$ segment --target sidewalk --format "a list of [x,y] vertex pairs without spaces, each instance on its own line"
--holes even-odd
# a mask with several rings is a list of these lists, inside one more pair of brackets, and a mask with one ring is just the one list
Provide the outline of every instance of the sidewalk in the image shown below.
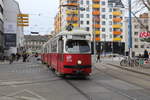
[[145,65],[132,67],[120,66],[120,59],[111,59],[113,58],[109,59],[108,58],[106,59],[101,59],[101,62],[94,65],[96,65],[97,66],[102,63],[103,64],[109,65],[122,69],[130,71],[137,73],[146,75],[150,76],[150,64],[147,64]]

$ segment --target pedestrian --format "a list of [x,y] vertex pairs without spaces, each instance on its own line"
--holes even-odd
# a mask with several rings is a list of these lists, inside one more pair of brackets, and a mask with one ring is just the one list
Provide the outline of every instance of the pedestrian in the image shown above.
[[99,55],[98,53],[96,62],[101,62],[100,59],[100,53]]
[[9,58],[9,64],[12,64],[15,59],[15,55],[16,54],[12,53]]
[[23,55],[23,62],[26,62],[27,58],[27,54],[25,52]]
[[21,55],[18,53],[16,53],[16,60],[18,61],[20,59]]
[[144,53],[144,59],[147,60],[149,59],[149,55],[147,50],[145,50]]

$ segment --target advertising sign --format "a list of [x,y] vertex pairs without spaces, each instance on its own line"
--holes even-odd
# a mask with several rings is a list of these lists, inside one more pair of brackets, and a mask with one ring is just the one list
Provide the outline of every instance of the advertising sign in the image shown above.
[[17,29],[16,23],[12,23],[8,22],[10,23],[7,22],[5,23],[4,24],[4,33],[16,33]]
[[5,47],[8,47],[6,48],[11,47],[16,47],[16,34],[7,34],[3,35],[5,36]]
[[141,32],[139,35],[140,38],[150,38],[150,32]]

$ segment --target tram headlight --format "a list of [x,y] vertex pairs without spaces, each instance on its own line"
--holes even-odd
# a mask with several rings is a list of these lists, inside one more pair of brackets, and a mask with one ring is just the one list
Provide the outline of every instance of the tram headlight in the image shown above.
[[83,63],[81,62],[83,61],[79,60],[78,59],[77,64],[81,65]]

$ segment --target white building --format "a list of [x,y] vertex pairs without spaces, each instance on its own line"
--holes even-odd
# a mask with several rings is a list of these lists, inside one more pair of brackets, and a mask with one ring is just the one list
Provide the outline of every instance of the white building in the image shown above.
[[16,53],[20,51],[22,49],[24,40],[23,27],[21,27],[17,26],[17,15],[21,13],[18,2],[17,2],[14,0],[4,0],[4,8],[5,6],[4,13],[4,17],[5,15],[4,22],[4,27],[5,41],[6,51],[5,51],[7,54]]
[[3,0],[0,0],[0,56],[3,52],[4,48],[4,39],[3,28],[3,24],[4,20],[3,19],[3,15],[4,7]]
[[[75,27],[79,27],[87,31],[91,32],[92,36],[96,35],[94,36],[96,37],[92,37],[92,42],[95,38],[97,50],[101,50],[101,52],[111,52],[124,54],[124,48],[125,42],[124,33],[125,35],[123,28],[124,27],[123,22],[124,19],[123,14],[124,8],[122,2],[121,4],[121,0],[117,1],[119,0],[60,0],[60,5],[59,12],[55,19],[55,28],[58,32],[59,30],[56,29],[60,29],[60,31],[64,30],[68,24],[72,24]],[[61,25],[61,29],[60,27]]]
[[[146,31],[150,30],[150,16],[149,18],[147,13],[143,13],[145,14],[142,14],[138,17],[137,18],[133,17],[132,20],[132,47],[133,55],[138,56],[139,54],[143,54],[145,49],[147,49],[150,53],[150,43],[143,41],[141,41],[140,34],[142,32],[148,32]],[[126,33],[125,31],[126,35],[126,42],[125,51],[127,52],[129,51],[128,46],[128,18],[126,18],[125,23],[126,28],[125,26]]]

